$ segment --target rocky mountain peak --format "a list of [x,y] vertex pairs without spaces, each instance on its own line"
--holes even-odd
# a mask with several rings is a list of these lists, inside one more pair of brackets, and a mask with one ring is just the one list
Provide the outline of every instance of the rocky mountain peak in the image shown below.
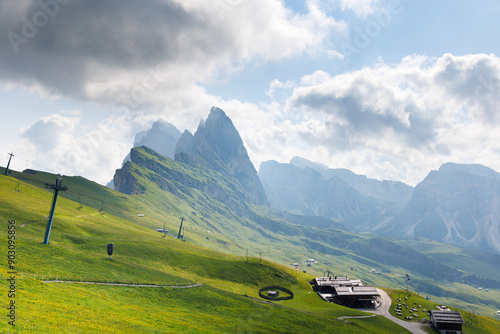
[[192,134],[187,130],[186,129],[177,142],[176,146],[175,147],[175,155],[176,155],[181,152],[187,153],[188,155],[191,151],[192,153],[193,138],[194,138]]
[[222,109],[221,109],[217,107],[213,106],[210,111],[207,121],[214,121],[218,119],[229,119],[229,118]]
[[170,158],[174,157],[175,146],[178,140],[181,136],[181,132],[172,124],[163,120],[158,120],[152,124],[152,127],[148,130],[139,132],[135,138],[134,147],[146,146],[152,149],[162,155]]
[[[133,147],[137,147],[146,146],[152,149],[162,155],[173,159],[177,142],[181,136],[181,132],[172,124],[166,121],[160,119],[160,120],[154,122],[150,129],[141,131],[136,134]],[[129,153],[125,158],[122,164],[131,161]]]
[[256,171],[247,153],[247,151],[239,134],[231,120],[221,108],[212,107],[206,120],[201,121],[195,134],[191,136],[190,132],[185,132],[177,143],[175,153],[186,153],[191,160],[216,170],[226,176],[235,179],[242,187],[247,192],[251,194],[251,201],[260,204],[268,204],[267,198]]

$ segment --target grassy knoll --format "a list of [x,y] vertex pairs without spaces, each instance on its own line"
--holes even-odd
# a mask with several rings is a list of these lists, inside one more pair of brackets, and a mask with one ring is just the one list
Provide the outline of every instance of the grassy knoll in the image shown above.
[[445,263],[448,263],[454,267],[472,274],[480,273],[480,276],[494,280],[499,280],[499,271],[498,266],[500,259],[500,254],[488,254],[476,250],[461,248],[448,244],[446,244],[427,239],[414,237],[404,237],[404,243],[416,249],[433,258]]
[[[410,317],[414,314],[418,314],[420,316],[408,321],[420,321],[424,318],[429,319],[427,312],[429,310],[437,310],[436,306],[440,304],[427,300],[423,297],[413,293],[409,293],[404,290],[399,290],[387,289],[392,301],[390,312],[393,316],[403,319],[408,316]],[[471,313],[448,305],[449,309],[460,311],[466,323],[463,326],[462,330],[467,333],[479,334],[496,333],[500,332],[499,321],[488,317],[477,315],[471,318]],[[396,313],[396,306],[398,298],[409,306],[408,310],[404,305],[401,310],[402,316],[398,316]],[[436,332],[429,328],[425,330],[430,333],[434,333]],[[419,311],[411,311],[411,308],[415,308]]]
[[419,278],[415,278],[410,285],[410,290],[416,291],[423,295],[430,295],[433,301],[443,304],[454,305],[466,310],[474,310],[476,314],[486,315],[493,317],[493,313],[500,308],[500,291],[497,289],[491,289],[488,291],[478,289],[466,284],[455,282],[441,282],[437,281],[433,282],[426,281]]
[[[8,220],[16,220],[16,328],[9,327],[5,315],[0,322],[0,332],[37,333],[161,333],[167,332],[206,333],[315,333],[324,332],[347,333],[407,333],[404,329],[383,318],[360,319],[347,322],[337,320],[337,316],[363,314],[358,311],[323,302],[312,292],[307,283],[311,276],[268,261],[245,257],[228,255],[169,237],[163,238],[156,232],[125,219],[108,213],[102,214],[87,205],[82,208],[69,198],[59,197],[49,245],[42,244],[46,226],[46,219],[53,193],[22,182],[19,192],[13,191],[18,181],[11,177],[0,176],[0,229],[7,236]],[[48,283],[40,281],[41,275],[45,279],[58,277],[66,279],[166,284],[179,285],[200,282],[205,284],[191,289],[91,285],[76,283]],[[296,296],[293,300],[277,302],[281,307],[266,304],[244,296],[258,298],[258,289],[266,285],[281,285],[292,290]],[[115,244],[115,253],[109,261],[105,246],[109,241]],[[7,306],[7,284],[2,284],[2,303]],[[7,277],[7,264],[5,260],[0,263],[0,275]],[[0,240],[0,249],[7,250],[6,236]]]

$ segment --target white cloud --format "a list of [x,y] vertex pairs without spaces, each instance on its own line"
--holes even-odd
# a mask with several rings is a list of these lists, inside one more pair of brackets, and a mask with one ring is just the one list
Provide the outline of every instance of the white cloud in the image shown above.
[[25,1],[23,6],[16,4],[17,0],[9,0],[2,6],[16,9],[0,12],[0,34],[5,36],[12,32],[26,41],[18,45],[5,38],[0,41],[0,82],[11,82],[18,86],[41,86],[48,94],[99,101],[112,105],[124,105],[132,109],[149,109],[165,105],[165,91],[183,91],[241,66],[249,62],[278,60],[306,53],[318,52],[331,32],[345,29],[345,25],[330,17],[312,0],[307,2],[307,12],[303,14],[294,13],[278,0],[260,0],[252,1],[230,0],[204,1],[197,0],[183,1],[175,0],[165,1],[157,0],[108,2],[75,0],[66,5],[60,5],[56,13],[27,37],[24,17],[32,21],[43,9],[38,1]]
[[422,180],[430,170],[437,169],[444,162],[480,163],[500,171],[500,164],[496,158],[500,150],[499,118],[495,109],[499,102],[500,57],[482,54],[458,56],[448,54],[438,58],[410,55],[397,64],[380,64],[336,76],[320,70],[304,76],[298,82],[273,80],[269,87],[269,94],[276,99],[267,104],[246,103],[236,100],[224,100],[209,94],[197,84],[184,91],[165,91],[163,98],[166,107],[148,112],[117,111],[106,116],[94,126],[80,124],[81,113],[68,111],[42,118],[24,131],[25,149],[40,164],[63,173],[84,175],[102,183],[108,182],[131,147],[134,134],[148,127],[155,120],[162,118],[172,123],[180,130],[195,131],[200,118],[206,118],[211,105],[221,107],[232,120],[239,132],[256,167],[263,161],[272,159],[287,163],[293,156],[302,156],[335,168],[348,168],[357,173],[380,179],[401,180],[414,185]]
[[[299,55],[320,52],[323,44],[332,32],[344,30],[346,25],[328,16],[314,0],[308,1],[304,13],[295,13],[278,0],[260,0],[252,1],[230,0],[205,1],[197,0],[156,0],[112,2],[73,0],[66,5],[52,7],[53,15],[46,15],[48,20],[30,30],[34,20],[46,12],[40,2],[33,0],[5,0],[1,5],[4,10],[0,11],[0,36],[16,34],[19,39],[0,39],[0,85],[26,91],[47,100],[66,99],[74,101],[92,101],[104,106],[101,124],[91,125],[87,122],[79,122],[89,117],[85,107],[77,107],[81,112],[67,110],[40,119],[23,132],[23,140],[16,150],[29,152],[30,159],[48,168],[84,175],[103,182],[125,156],[135,133],[157,118],[167,119],[181,129],[194,130],[198,120],[207,115],[211,105],[229,106],[237,105],[234,112],[242,115],[236,119],[253,119],[248,113],[261,109],[251,105],[234,101],[222,101],[219,97],[208,95],[202,84],[242,70],[247,64],[279,60]],[[128,110],[125,116],[119,114]]]
[[275,79],[269,84],[269,88],[266,92],[266,95],[271,98],[275,98],[275,93],[279,91],[288,90],[296,86],[296,85],[297,84],[292,81],[282,82],[277,79]]
[[60,146],[62,142],[67,141],[70,134],[74,129],[76,124],[79,122],[79,118],[74,117],[72,118],[65,117],[55,114],[42,118],[30,127],[22,132],[22,136],[30,141],[38,150],[45,151],[49,151]]
[[326,55],[327,53],[328,58],[336,58],[342,60],[346,59],[345,58],[345,55],[337,51],[333,50],[326,50]]
[[[307,111],[310,119],[295,125],[295,133],[310,143],[311,151],[304,155],[331,166],[344,167],[379,178],[398,179],[414,184],[422,180],[429,171],[448,161],[463,163],[482,163],[499,170],[500,164],[495,157],[500,148],[498,127],[500,123],[498,112],[500,100],[500,58],[493,55],[480,54],[461,56],[446,54],[439,58],[431,58],[420,56],[408,56],[398,64],[388,64],[382,63],[353,72],[331,77],[321,72],[305,76],[288,101],[288,109]],[[318,160],[319,151],[314,145],[323,146],[323,158]],[[384,168],[389,164],[392,168]]]
[[[342,10],[352,10],[358,16],[363,18],[375,12],[378,8],[379,0],[340,0],[340,4]],[[339,0],[333,0],[338,2]]]
[[[438,58],[410,55],[397,64],[380,63],[354,72],[336,75],[321,70],[290,80],[278,78],[271,82],[267,94],[273,100],[267,104],[247,103],[210,95],[203,85],[238,72],[245,68],[301,55],[342,58],[329,41],[332,34],[348,37],[347,24],[334,19],[323,10],[324,1],[308,0],[303,13],[293,12],[278,0],[243,1],[239,0],[156,0],[111,2],[72,0],[24,43],[16,54],[7,38],[0,40],[0,85],[26,90],[46,100],[54,100],[63,97],[72,101],[91,100],[106,106],[99,124],[84,123],[88,113],[80,106],[40,119],[25,130],[19,150],[45,166],[87,176],[100,182],[107,182],[130,148],[134,135],[160,117],[183,129],[194,131],[200,118],[206,118],[211,106],[219,106],[232,118],[244,141],[254,164],[272,158],[284,162],[297,155],[335,167],[344,167],[372,177],[418,182],[432,169],[447,161],[481,163],[500,170],[499,162],[494,159],[500,150],[498,125],[500,62],[494,55],[445,56]],[[24,16],[30,19],[40,10],[39,2],[6,0],[1,5],[8,11],[0,11],[0,34],[6,36],[10,32],[22,34]],[[395,1],[359,0],[355,1],[331,0],[343,10],[352,11],[361,19],[374,17]]]
[[[76,117],[68,117],[58,114],[54,114],[42,118],[31,126],[23,131],[21,135],[24,139],[18,148],[21,153],[20,159],[29,159],[26,163],[27,167],[68,175],[79,175],[92,176],[91,179],[104,184],[111,179],[115,168],[119,168],[123,159],[132,145],[126,142],[133,140],[132,131],[134,119],[126,118],[109,118],[99,124],[83,135],[77,135],[80,129],[78,124],[80,119]],[[127,137],[132,137],[129,141]]]

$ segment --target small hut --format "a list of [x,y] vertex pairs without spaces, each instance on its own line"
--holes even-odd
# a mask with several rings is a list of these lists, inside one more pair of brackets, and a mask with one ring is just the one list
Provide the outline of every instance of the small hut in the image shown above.
[[430,321],[439,332],[443,334],[462,334],[462,325],[464,321],[459,311],[443,310],[429,310],[429,315]]

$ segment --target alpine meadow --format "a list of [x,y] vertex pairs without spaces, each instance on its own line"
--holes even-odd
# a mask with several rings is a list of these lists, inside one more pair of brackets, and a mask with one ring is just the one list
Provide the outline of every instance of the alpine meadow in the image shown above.
[[38,334],[85,333],[283,333],[312,334],[329,333],[500,334],[500,1],[400,0],[0,0],[0,268],[0,333]]

